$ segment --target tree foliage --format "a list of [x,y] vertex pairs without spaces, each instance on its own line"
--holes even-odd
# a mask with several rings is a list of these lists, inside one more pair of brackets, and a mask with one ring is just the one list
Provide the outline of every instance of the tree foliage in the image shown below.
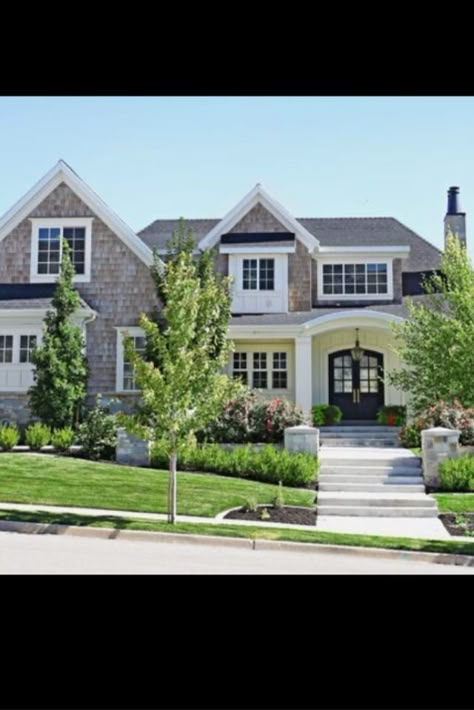
[[192,249],[180,248],[161,268],[158,276],[156,266],[154,272],[157,289],[163,304],[160,325],[143,313],[138,320],[146,336],[146,351],[144,357],[135,352],[130,338],[125,341],[126,358],[134,365],[136,386],[141,392],[141,399],[134,413],[123,417],[128,429],[146,439],[162,442],[170,459],[170,485],[169,520],[173,523],[175,516],[176,482],[176,465],[179,449],[191,436],[219,414],[226,398],[230,398],[236,386],[222,371],[228,360],[231,345],[226,336],[230,311],[230,279],[214,272],[210,254],[193,260]]
[[409,318],[402,323],[393,326],[397,341],[396,350],[403,364],[401,369],[388,374],[388,380],[396,387],[411,393],[410,408],[415,415],[439,400],[453,403],[456,398],[466,407],[474,407],[474,270],[464,246],[453,236],[449,234],[446,249],[441,262],[440,272],[425,279],[423,285],[426,296],[423,303],[408,301]]
[[77,419],[79,408],[85,398],[88,372],[87,362],[84,352],[84,339],[80,327],[74,324],[71,319],[80,306],[80,297],[72,285],[75,270],[70,258],[68,242],[63,240],[63,258],[51,305],[44,318],[44,330],[42,344],[33,350],[32,361],[35,366],[34,373],[34,383],[29,392],[29,400],[31,411],[45,423],[54,428],[60,428],[72,425]]

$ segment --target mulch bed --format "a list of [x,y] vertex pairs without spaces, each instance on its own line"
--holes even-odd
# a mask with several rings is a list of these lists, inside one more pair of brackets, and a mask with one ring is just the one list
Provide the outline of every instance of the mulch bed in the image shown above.
[[[224,517],[228,519],[234,519],[254,521],[295,524],[316,526],[316,510],[307,508],[290,507],[276,508],[270,506],[258,506],[257,512],[245,511],[241,509],[232,511]],[[261,520],[261,510],[265,507],[271,517]]]
[[464,536],[474,536],[474,513],[461,513],[455,514],[449,513],[451,514],[440,514],[439,517],[445,527],[451,535]]

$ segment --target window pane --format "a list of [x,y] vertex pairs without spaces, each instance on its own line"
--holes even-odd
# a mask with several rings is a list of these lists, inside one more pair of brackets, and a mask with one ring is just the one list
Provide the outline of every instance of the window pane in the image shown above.
[[369,384],[370,392],[374,392],[374,393],[378,392],[378,381],[376,380],[371,380]]
[[360,384],[360,391],[363,393],[368,393],[369,391],[369,385],[367,381],[361,381]]
[[332,265],[323,265],[323,274],[324,276],[328,275],[332,275],[333,268]]
[[343,378],[343,369],[339,368],[336,368],[334,371],[334,379],[337,380],[342,380]]
[[253,376],[253,388],[260,388],[264,389],[267,388],[267,371],[254,371]]
[[350,355],[346,355],[345,357],[344,355],[344,363],[345,367],[349,367],[352,368],[352,359]]
[[343,392],[343,382],[341,381],[335,381],[334,384],[334,390],[336,393],[340,393]]
[[254,370],[266,370],[267,366],[267,356],[266,352],[261,353],[255,352],[253,355],[253,366]]
[[334,274],[342,275],[343,271],[343,265],[341,264],[337,265],[334,265],[333,270],[334,270]]
[[350,381],[345,380],[344,383],[344,391],[345,393],[349,393],[352,392],[352,382]]
[[278,388],[282,389],[287,388],[287,371],[273,371],[273,388]]

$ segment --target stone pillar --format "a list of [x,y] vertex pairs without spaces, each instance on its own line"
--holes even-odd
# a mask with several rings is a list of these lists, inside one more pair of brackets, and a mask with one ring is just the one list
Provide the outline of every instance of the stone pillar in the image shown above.
[[303,425],[291,427],[284,429],[284,440],[285,448],[291,453],[311,453],[317,457],[319,450],[319,428]]
[[302,408],[306,414],[310,415],[312,404],[312,340],[311,336],[300,336],[295,338],[295,403]]
[[129,433],[123,428],[119,428],[117,431],[116,458],[117,463],[139,466],[150,466],[150,442],[141,439]]
[[441,462],[448,458],[454,458],[459,455],[458,446],[460,431],[440,427],[436,427],[422,431],[422,445],[423,475],[426,485],[436,488],[440,486],[440,480],[438,471],[438,467]]

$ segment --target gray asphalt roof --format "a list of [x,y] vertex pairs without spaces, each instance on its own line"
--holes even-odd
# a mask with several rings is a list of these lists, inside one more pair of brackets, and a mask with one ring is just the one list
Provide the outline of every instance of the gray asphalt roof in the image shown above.
[[[353,306],[343,307],[326,307],[314,308],[310,311],[273,314],[249,315],[250,314],[234,315],[230,321],[230,325],[256,326],[271,325],[301,325],[316,318],[335,313],[342,313],[346,311],[365,309],[389,314],[402,317],[407,317],[408,313],[405,297],[404,303],[398,304]],[[426,303],[426,295],[410,297],[416,303]]]
[[[297,218],[300,223],[319,240],[322,246],[410,246],[410,257],[402,262],[404,272],[416,272],[435,269],[439,267],[441,253],[436,247],[394,218],[390,217],[369,217],[365,218]],[[161,249],[166,247],[166,243],[172,233],[178,226],[180,220],[157,220],[137,233],[149,247]],[[186,228],[191,228],[198,242],[221,220],[217,219],[190,219],[185,221]]]

